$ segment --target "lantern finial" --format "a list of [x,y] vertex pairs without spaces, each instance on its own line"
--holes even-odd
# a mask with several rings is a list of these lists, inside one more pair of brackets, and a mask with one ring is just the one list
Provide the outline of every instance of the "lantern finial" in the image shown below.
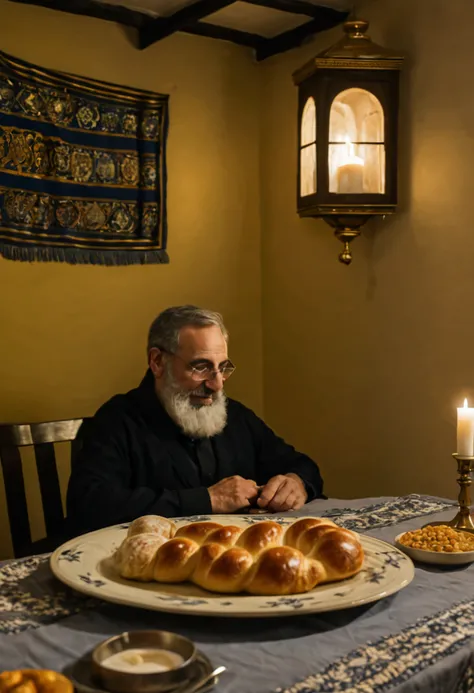
[[349,38],[366,38],[364,35],[367,30],[369,26],[369,22],[365,20],[358,20],[349,20],[344,23],[343,31],[351,37]]

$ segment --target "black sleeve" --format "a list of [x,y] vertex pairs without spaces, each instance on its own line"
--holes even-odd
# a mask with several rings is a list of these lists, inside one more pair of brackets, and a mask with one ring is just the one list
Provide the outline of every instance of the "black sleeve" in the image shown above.
[[99,412],[94,418],[84,423],[79,432],[72,461],[72,466],[67,495],[67,512],[70,531],[76,534],[123,522],[130,521],[143,515],[154,514],[166,517],[212,513],[209,491],[204,487],[177,490],[155,489],[132,486],[132,461],[127,441],[126,426],[121,413],[103,415]]
[[308,501],[322,496],[323,488],[323,481],[317,464],[307,456],[297,451],[274,433],[265,423],[250,410],[245,409],[245,417],[250,428],[252,436],[257,452],[257,481],[259,485],[266,483],[270,478],[278,474],[296,473],[302,480],[308,494]]

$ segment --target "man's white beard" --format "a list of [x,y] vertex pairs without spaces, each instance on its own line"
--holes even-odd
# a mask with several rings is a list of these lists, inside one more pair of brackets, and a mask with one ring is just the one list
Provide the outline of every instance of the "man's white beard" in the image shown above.
[[211,437],[221,433],[227,422],[227,403],[224,391],[212,392],[213,403],[209,405],[194,406],[189,399],[192,394],[200,394],[200,388],[193,392],[183,391],[175,381],[170,370],[166,369],[165,374],[164,387],[157,393],[168,414],[187,436],[197,438]]

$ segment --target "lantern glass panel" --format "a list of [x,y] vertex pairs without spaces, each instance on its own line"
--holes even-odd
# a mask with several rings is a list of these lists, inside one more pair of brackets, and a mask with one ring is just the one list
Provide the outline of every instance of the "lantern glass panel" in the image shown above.
[[375,95],[365,89],[351,88],[338,93],[331,105],[329,135],[329,191],[333,193],[346,194],[385,194],[385,165],[384,114],[382,105]]
[[300,151],[300,196],[302,197],[316,193],[317,188],[316,179],[316,106],[313,98],[309,97],[305,104],[302,114],[300,140],[301,144]]

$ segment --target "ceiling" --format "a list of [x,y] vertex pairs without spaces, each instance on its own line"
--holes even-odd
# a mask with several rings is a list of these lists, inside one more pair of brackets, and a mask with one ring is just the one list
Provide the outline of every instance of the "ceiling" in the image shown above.
[[343,22],[347,15],[351,0],[9,0],[18,3],[43,6],[55,10],[95,17],[133,27],[138,30],[138,48],[143,49],[179,31],[206,36],[215,39],[231,41],[254,49],[256,59],[261,60],[300,45],[307,37]]

